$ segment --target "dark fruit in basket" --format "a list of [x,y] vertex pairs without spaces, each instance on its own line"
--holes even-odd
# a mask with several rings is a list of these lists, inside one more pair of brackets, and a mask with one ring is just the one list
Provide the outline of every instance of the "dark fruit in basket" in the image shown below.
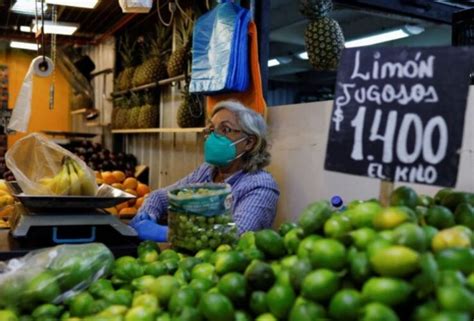
[[95,162],[99,160],[99,156],[96,154],[92,154],[91,156],[90,154],[89,160],[93,162]]
[[111,153],[108,149],[104,149],[102,152],[105,157],[109,157]]
[[131,170],[126,170],[125,173],[126,177],[134,177],[134,172]]
[[117,159],[122,160],[124,160],[125,156],[125,154],[121,152],[117,153]]
[[94,149],[92,148],[88,148],[86,151],[86,156],[89,157],[94,154]]

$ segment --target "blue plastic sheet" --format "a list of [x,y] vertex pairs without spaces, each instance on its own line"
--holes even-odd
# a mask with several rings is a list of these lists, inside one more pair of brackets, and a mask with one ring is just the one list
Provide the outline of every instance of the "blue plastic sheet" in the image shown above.
[[250,84],[249,65],[249,49],[248,28],[251,17],[250,11],[230,2],[225,2],[218,5],[212,10],[199,18],[195,25],[193,35],[193,50],[192,73],[190,88],[190,92],[208,95],[230,92],[242,92],[248,89]]

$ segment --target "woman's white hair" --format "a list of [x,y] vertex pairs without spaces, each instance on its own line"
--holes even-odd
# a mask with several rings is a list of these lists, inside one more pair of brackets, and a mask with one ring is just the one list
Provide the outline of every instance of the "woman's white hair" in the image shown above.
[[267,127],[264,118],[256,112],[246,107],[239,102],[231,100],[226,100],[218,103],[214,108],[211,114],[211,118],[218,112],[223,109],[229,110],[237,116],[239,126],[244,133],[248,135],[256,138],[256,142],[253,148],[242,156],[244,161],[243,170],[247,172],[254,172],[269,165],[271,157],[270,153],[268,152]]

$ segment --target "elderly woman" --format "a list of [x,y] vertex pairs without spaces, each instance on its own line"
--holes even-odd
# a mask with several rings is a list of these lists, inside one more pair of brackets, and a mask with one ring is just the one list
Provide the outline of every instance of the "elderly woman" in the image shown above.
[[250,230],[257,230],[271,227],[275,218],[277,202],[279,197],[279,189],[271,174],[263,170],[270,163],[270,155],[268,151],[266,124],[262,116],[235,101],[224,101],[214,107],[208,126],[205,130],[206,139],[204,145],[205,162],[192,173],[171,186],[152,192],[138,213],[129,225],[135,228],[141,240],[167,241],[167,226],[157,224],[166,214],[168,206],[167,191],[187,184],[208,182],[227,183],[231,186],[233,199],[232,210],[232,215],[240,233]]

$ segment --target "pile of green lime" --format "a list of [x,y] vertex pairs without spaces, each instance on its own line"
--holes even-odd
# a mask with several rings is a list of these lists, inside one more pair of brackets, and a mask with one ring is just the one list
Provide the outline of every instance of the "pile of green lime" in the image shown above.
[[[222,234],[211,237],[220,243],[213,249],[207,238],[207,248],[190,255],[174,249],[161,250],[156,243],[147,241],[139,244],[137,257],[125,256],[116,259],[110,276],[96,281],[85,291],[60,304],[38,301],[20,307],[0,310],[0,320],[17,321],[200,321],[280,321],[468,321],[474,319],[474,238],[471,225],[474,221],[474,194],[442,190],[433,197],[417,195],[411,188],[401,187],[394,191],[390,206],[386,207],[373,200],[350,202],[344,211],[334,211],[326,200],[311,204],[302,212],[297,221],[283,224],[277,231],[271,229],[244,232],[235,244],[227,243]],[[206,231],[211,231],[217,217],[188,216],[183,213],[172,218],[176,230],[192,230],[202,219]],[[0,290],[0,301],[12,297],[21,302],[25,297],[14,295],[23,284],[13,282]],[[198,242],[204,231],[188,233],[185,246]],[[48,287],[36,292],[51,298],[58,288]],[[33,284],[36,289],[48,279],[48,275],[41,275]]]

